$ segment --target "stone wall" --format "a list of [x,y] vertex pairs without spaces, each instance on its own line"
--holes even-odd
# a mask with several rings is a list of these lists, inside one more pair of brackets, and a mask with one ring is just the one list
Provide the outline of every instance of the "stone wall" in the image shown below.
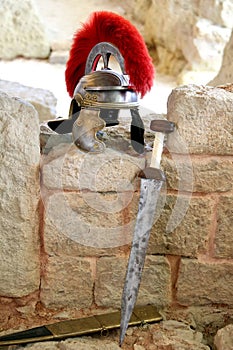
[[[20,100],[1,94],[1,151],[2,164],[0,181],[1,191],[0,223],[1,228],[0,303],[0,327],[1,331],[30,327],[63,319],[87,315],[120,308],[122,289],[138,205],[139,191],[138,173],[150,161],[150,151],[144,156],[139,156],[130,148],[127,118],[116,128],[107,129],[103,137],[107,145],[105,153],[95,155],[81,152],[66,138],[47,135],[43,155],[39,156],[39,140],[38,115],[33,107]],[[232,211],[233,193],[232,183],[233,165],[232,119],[233,113],[233,96],[231,92],[218,88],[191,85],[175,88],[168,99],[168,118],[177,124],[176,132],[169,137],[162,163],[167,179],[161,195],[152,232],[137,304],[153,303],[169,318],[182,319],[207,334],[216,333],[217,329],[232,321],[233,315],[233,291]],[[144,120],[146,125],[157,115],[145,112]],[[152,141],[152,135],[147,128],[146,138],[148,142]],[[40,160],[40,180],[38,174]]]

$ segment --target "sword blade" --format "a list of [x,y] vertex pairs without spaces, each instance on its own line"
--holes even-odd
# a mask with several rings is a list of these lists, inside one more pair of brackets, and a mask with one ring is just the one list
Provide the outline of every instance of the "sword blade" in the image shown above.
[[119,343],[122,344],[134,306],[136,302],[142,275],[150,233],[153,224],[156,207],[161,187],[164,181],[164,178],[159,179],[141,178],[139,207],[137,216],[132,245],[128,263],[123,292],[122,296],[121,313],[120,339]]

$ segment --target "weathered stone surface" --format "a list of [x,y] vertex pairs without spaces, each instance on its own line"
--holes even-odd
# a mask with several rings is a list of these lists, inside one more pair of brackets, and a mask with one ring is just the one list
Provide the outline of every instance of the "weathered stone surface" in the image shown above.
[[101,192],[118,191],[116,192],[131,191],[133,188],[133,181],[138,173],[145,167],[145,158],[136,155],[132,156],[116,150],[108,148],[102,153],[97,154],[81,152],[74,144],[69,144],[65,145],[60,145],[54,148],[47,157],[44,157],[43,174],[43,184],[49,189],[87,190]]
[[[190,157],[190,162],[187,162],[187,158],[177,154],[171,158],[164,155],[162,165],[166,174],[167,184],[168,188],[182,191],[203,192],[207,193],[216,192],[224,192],[231,191],[233,187],[232,179],[233,173],[233,158],[223,157],[208,157],[194,156]],[[181,176],[182,175],[184,180],[181,184]]]
[[89,337],[82,337],[84,338],[79,338],[69,339],[59,342],[46,342],[34,344],[27,345],[27,346],[23,348],[21,347],[17,347],[16,350],[24,350],[22,349],[31,350],[59,350],[57,349],[66,350],[100,350],[104,349],[111,350],[118,350],[122,349],[117,345],[117,343],[110,340],[103,339],[93,339]]
[[211,81],[207,84],[210,85],[215,86],[221,84],[232,83],[233,79],[233,62],[232,58],[233,52],[233,30],[230,39],[226,45],[224,51],[222,63],[221,67],[216,77]]
[[12,59],[18,56],[21,56],[35,58],[45,58],[49,56],[50,48],[44,27],[36,8],[34,2],[30,0],[26,0],[22,2],[17,2],[13,0],[6,0],[1,2],[0,17],[1,36],[0,43],[0,57],[3,59]]
[[225,196],[221,196],[218,204],[217,211],[217,226],[215,240],[215,251],[214,256],[217,258],[224,258],[233,259],[233,244],[232,246],[233,228],[232,222],[233,214],[233,195]]
[[215,334],[214,343],[215,345],[217,350],[228,350],[233,349],[233,324],[230,324],[225,327],[219,330],[218,331],[216,335]]
[[44,275],[41,281],[41,301],[47,308],[75,308],[79,309],[92,306],[92,298],[93,280],[91,274],[91,266],[89,261],[81,258],[70,257],[63,255],[64,256],[49,257]]
[[209,2],[192,0],[184,2],[181,0],[177,1],[171,0],[164,2],[141,0],[135,0],[131,5],[136,19],[143,23],[144,27],[144,34],[145,40],[153,47],[154,45],[160,62],[158,69],[163,72],[176,74],[186,66],[190,69],[201,70],[219,70],[221,64],[222,54],[226,43],[230,36],[232,25],[232,20],[230,16],[233,9],[232,1],[228,0],[223,2],[212,0]]
[[[143,305],[152,303],[160,307],[170,304],[171,298],[170,269],[168,262],[165,257],[147,256],[143,272],[141,285],[137,301],[137,303]],[[107,307],[113,307],[120,308],[122,292],[128,259],[121,257],[102,257],[97,262],[97,269],[95,294],[95,298],[97,305]]]
[[53,94],[53,93],[48,90],[27,86],[14,82],[4,80],[0,80],[0,90],[4,91],[9,95],[13,97],[17,97],[21,98],[30,103],[34,106],[38,113],[40,122],[47,120],[52,119],[56,117],[56,108],[57,100]]
[[40,277],[39,250],[39,239],[38,235],[39,229],[38,215],[39,192],[39,162],[40,158],[39,139],[39,123],[37,114],[34,108],[24,101],[10,97],[4,93],[0,93],[0,158],[1,162],[0,175],[0,230],[1,234],[0,255],[0,296],[20,297],[28,294],[39,288]]
[[[197,257],[200,252],[205,252],[208,239],[208,236],[213,218],[213,214],[215,202],[211,197],[204,197],[194,196],[191,198],[180,194],[179,199],[183,199],[183,203],[187,202],[185,207],[182,207],[182,201],[177,204],[177,197],[172,195],[166,195],[166,201],[158,219],[154,224],[152,228],[148,251],[151,254],[166,254],[179,255],[193,257]],[[178,205],[176,212],[177,214],[173,216],[174,210],[174,205]],[[174,227],[173,231],[168,231],[169,227]]]
[[[154,328],[153,339],[153,343],[159,347],[157,349],[186,350],[209,350],[210,348],[202,343],[203,337],[201,333],[191,329],[188,324],[172,320],[162,322],[161,326],[156,325]],[[154,350],[156,350],[155,346]]]
[[177,130],[168,141],[168,146],[172,152],[182,153],[181,146],[175,142],[178,136],[188,148],[191,154],[227,155],[233,154],[233,94],[225,90],[206,86],[187,85],[181,86],[173,90],[168,99],[168,119],[177,124]]
[[112,193],[93,193],[95,192],[72,193],[62,192],[50,196],[45,208],[45,224],[44,231],[46,252],[53,255],[63,251],[65,254],[80,255],[94,255],[109,254],[119,251],[119,247],[123,246],[131,242],[138,204],[138,196],[134,192]]
[[218,304],[209,304],[207,305],[203,305],[201,306],[195,305],[183,308],[171,308],[168,313],[167,310],[165,311],[166,315],[166,319],[178,320],[182,320],[186,325],[190,325],[195,331],[200,331],[204,336],[205,340],[205,344],[207,344],[214,348],[214,337],[219,329],[223,328],[227,324],[232,323],[233,319],[233,307],[228,305]]
[[181,263],[179,275],[177,283],[177,299],[180,304],[185,305],[202,305],[214,303],[219,304],[224,304],[233,305],[233,263],[220,263],[222,264],[202,262],[197,260],[181,259]]

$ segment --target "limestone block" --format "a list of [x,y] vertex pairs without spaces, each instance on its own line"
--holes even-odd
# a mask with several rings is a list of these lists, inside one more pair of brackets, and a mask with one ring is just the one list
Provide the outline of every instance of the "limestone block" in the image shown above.
[[39,238],[38,234],[39,230],[38,210],[39,196],[39,163],[40,159],[39,136],[39,125],[38,116],[33,106],[21,100],[10,97],[4,93],[0,93],[0,157],[1,161],[0,176],[0,230],[1,234],[0,255],[0,296],[19,297],[29,294],[39,288],[40,278],[39,247]]
[[231,36],[228,42],[225,47],[223,55],[222,64],[220,69],[216,77],[211,81],[210,81],[208,85],[210,85],[215,86],[221,84],[232,83],[233,79],[233,62],[232,58],[233,52],[233,32],[232,30]]
[[181,263],[179,275],[177,283],[177,299],[180,304],[185,305],[204,305],[213,303],[218,304],[222,304],[233,305],[233,267],[232,263],[226,263],[226,262],[219,264],[218,263],[202,262],[197,260],[187,259],[181,259]]
[[41,301],[47,308],[75,308],[79,309],[92,306],[92,296],[93,282],[91,274],[91,266],[89,261],[79,258],[71,257],[63,255],[61,256],[49,257],[47,262],[46,269],[41,281]]
[[217,350],[228,350],[233,349],[233,324],[230,324],[225,327],[219,330],[215,336],[214,341],[214,345],[215,345]]
[[13,97],[17,97],[21,98],[30,103],[34,106],[38,113],[40,122],[51,119],[56,118],[56,108],[57,100],[53,93],[48,90],[27,86],[14,82],[4,80],[0,80],[0,90],[4,91],[9,95]]
[[215,251],[214,256],[217,258],[224,258],[233,259],[233,247],[232,243],[233,229],[232,221],[233,215],[233,195],[225,196],[221,196],[217,208],[217,224],[215,240]]
[[95,154],[82,152],[74,144],[58,145],[47,157],[45,156],[42,164],[43,166],[43,184],[49,189],[62,189],[83,191],[84,190],[88,190],[96,192],[107,192],[112,191],[116,192],[133,191],[133,181],[141,169],[145,168],[145,158],[137,155],[133,156],[128,154],[108,147],[103,153]]
[[[179,255],[191,257],[197,257],[198,253],[206,251],[206,246],[211,225],[215,206],[215,201],[210,197],[203,197],[193,196],[192,198],[181,195],[181,194],[177,197],[173,195],[167,194],[165,200],[166,200],[164,206],[161,210],[158,218],[153,225],[148,249],[148,253],[153,254],[166,254]],[[169,231],[169,226],[174,227],[173,231]],[[175,211],[175,205],[178,205],[178,210]],[[186,206],[182,207],[182,203],[187,204]],[[178,198],[182,201],[177,203],[177,202]],[[168,225],[170,219],[170,225]]]
[[227,155],[233,155],[233,140],[232,136],[233,132],[233,93],[220,89],[207,86],[199,86],[190,84],[178,87],[173,90],[168,99],[168,119],[176,123],[177,129],[169,139],[168,142],[169,151],[181,153],[183,152],[176,140],[179,137],[187,147],[191,154]]
[[49,56],[50,51],[50,47],[44,27],[33,1],[31,0],[26,0],[22,2],[11,0],[6,0],[1,2],[0,15],[1,38],[0,41],[0,57],[3,59],[12,59],[18,56],[21,56],[33,58],[45,58]]
[[[211,156],[207,157],[195,156],[190,157],[190,162],[187,162],[187,158],[182,155],[176,155],[168,157],[164,154],[162,165],[166,175],[167,185],[170,189],[205,193],[218,192],[224,192],[231,191],[233,187],[232,181],[233,171],[233,159]],[[185,180],[181,184],[181,174]]]
[[44,224],[44,242],[46,253],[50,255],[55,255],[59,253],[76,256],[97,256],[116,253],[122,250],[124,245],[131,243],[133,231],[138,204],[138,195],[135,193],[126,192],[118,194],[110,193],[102,193],[85,192],[81,193],[75,192],[65,192],[63,193],[56,193],[51,196],[45,204]]
[[[95,289],[95,298],[97,305],[105,307],[113,307],[120,308],[121,304],[121,299],[124,281],[128,259],[121,257],[102,257],[97,262],[97,271]],[[138,305],[143,305],[151,303],[156,305],[159,307],[164,306],[169,304],[171,300],[170,269],[168,262],[165,257],[151,256],[147,256],[143,272],[141,285],[137,301]]]

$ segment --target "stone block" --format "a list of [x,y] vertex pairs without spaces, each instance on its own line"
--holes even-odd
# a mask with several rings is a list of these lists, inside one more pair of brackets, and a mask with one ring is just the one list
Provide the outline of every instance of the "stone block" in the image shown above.
[[[103,257],[97,260],[97,270],[95,288],[95,300],[98,306],[121,308],[121,299],[128,259],[123,257]],[[169,304],[171,300],[170,267],[166,258],[158,256],[147,256],[143,272],[141,284],[137,301],[137,305],[153,304],[161,307]]]
[[187,157],[182,155],[171,155],[171,157],[167,157],[164,155],[162,164],[166,175],[167,185],[169,189],[184,191],[211,193],[212,192],[224,192],[231,191],[233,187],[232,181],[233,171],[233,160],[222,157],[208,157],[194,156],[190,157],[190,161],[187,161]]
[[215,345],[217,350],[228,350],[233,349],[233,324],[230,324],[225,327],[219,330],[215,336],[214,341],[214,345]]
[[[176,196],[168,194],[164,194],[165,200],[164,206],[160,210],[159,215],[152,228],[148,251],[149,254],[164,254],[179,255],[193,257],[197,257],[199,253],[205,252],[211,225],[212,224],[215,201],[210,197],[194,196],[191,198],[182,194]],[[173,227],[172,231],[167,230],[169,227]]]
[[216,258],[220,258],[233,259],[233,244],[232,246],[233,228],[232,222],[233,214],[233,195],[225,195],[221,196],[217,207],[217,224],[215,240],[215,248],[214,255]]
[[39,238],[39,216],[38,212],[39,196],[39,163],[40,159],[39,136],[39,125],[38,116],[33,106],[21,100],[10,97],[4,93],[0,93],[0,157],[1,161],[0,178],[0,230],[1,234],[0,255],[0,296],[19,297],[27,295],[39,288],[40,278],[40,270],[39,253],[40,249]]
[[74,144],[68,144],[55,147],[54,150],[44,157],[44,162],[42,172],[44,185],[49,189],[88,190],[96,192],[108,192],[112,191],[119,192],[129,191],[133,190],[133,182],[138,173],[145,167],[145,158],[138,155],[132,156],[127,154],[107,147],[104,152],[99,154],[87,153],[80,151]]
[[233,305],[233,263],[213,263],[203,262],[196,260],[182,258],[181,262],[177,284],[177,299],[178,303],[188,306],[193,305],[205,305],[214,303],[217,304],[222,304]]
[[77,257],[77,258],[64,255],[49,257],[44,274],[41,281],[41,291],[40,298],[42,303],[48,308],[58,309],[66,307],[72,309],[76,308],[77,309],[87,308],[91,306],[93,299],[93,281],[91,273],[91,266],[90,261]]
[[0,48],[0,57],[3,59],[12,59],[18,56],[22,56],[32,58],[47,58],[50,53],[50,47],[44,26],[33,1],[29,0],[26,0],[22,2],[16,2],[13,0],[9,0],[2,2],[0,12],[0,25],[1,29]]
[[168,99],[168,111],[167,116],[169,120],[175,122],[177,126],[177,130],[173,134],[168,141],[168,146],[171,152],[182,153],[180,146],[176,140],[181,139],[188,149],[190,154],[228,155],[233,155],[233,144],[232,140],[233,128],[233,94],[223,89],[215,88],[208,86],[199,86],[190,84],[174,88]]
[[56,108],[57,100],[51,91],[43,89],[31,87],[32,86],[27,86],[14,82],[4,80],[0,80],[0,90],[4,91],[9,95],[13,97],[18,97],[30,103],[34,106],[38,113],[40,122],[47,120],[52,119],[56,117]]
[[85,192],[81,193],[75,192],[65,192],[61,193],[56,193],[51,196],[45,204],[44,227],[44,242],[46,253],[52,255],[62,252],[68,255],[78,256],[96,256],[114,254],[125,249],[123,246],[131,243],[138,203],[138,194],[133,192],[113,193],[103,193]]

